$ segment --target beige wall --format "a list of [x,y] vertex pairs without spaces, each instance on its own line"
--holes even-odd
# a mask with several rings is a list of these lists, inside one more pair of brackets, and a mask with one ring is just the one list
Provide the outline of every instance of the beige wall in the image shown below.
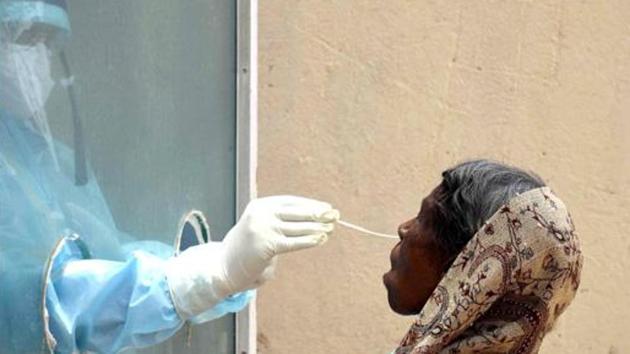
[[[260,149],[258,178],[260,195],[294,193],[329,201],[340,209],[344,218],[376,230],[393,232],[400,221],[416,213],[421,199],[439,180],[441,170],[471,157],[490,157],[531,169],[541,174],[572,209],[586,256],[582,285],[574,302],[543,346],[543,353],[630,353],[630,270],[630,39],[630,1],[534,1],[361,1],[357,0],[317,1],[260,1]],[[261,353],[388,353],[403,335],[413,318],[397,316],[389,310],[380,277],[388,268],[388,254],[394,242],[366,238],[340,227],[324,247],[281,258],[276,280],[261,288],[259,300],[259,345]]]

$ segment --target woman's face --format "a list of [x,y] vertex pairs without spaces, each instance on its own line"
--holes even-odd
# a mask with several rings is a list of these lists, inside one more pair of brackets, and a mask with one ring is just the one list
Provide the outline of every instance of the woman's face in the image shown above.
[[441,279],[450,258],[437,242],[437,237],[434,225],[438,222],[436,204],[441,189],[438,185],[422,202],[421,208],[417,216],[401,224],[398,229],[400,240],[396,246],[392,249],[390,257],[391,265],[391,270],[384,274],[383,280],[388,292],[388,299],[391,309],[402,315],[418,314]]

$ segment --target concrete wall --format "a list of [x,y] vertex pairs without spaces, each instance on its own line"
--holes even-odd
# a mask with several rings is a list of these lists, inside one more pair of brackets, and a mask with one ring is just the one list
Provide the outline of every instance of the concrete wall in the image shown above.
[[[440,172],[457,162],[474,157],[489,157],[534,170],[542,175],[571,208],[587,256],[578,297],[543,344],[542,353],[630,353],[630,301],[630,235],[630,1],[610,1],[444,1],[360,0],[312,1],[278,0],[260,2],[260,163],[258,174],[260,195],[291,193],[319,198],[335,205],[346,219],[379,231],[394,232],[398,223],[416,213],[421,199],[440,179]],[[387,353],[394,348],[413,318],[398,316],[389,310],[380,277],[389,268],[388,257],[393,241],[366,238],[340,227],[323,248],[281,258],[276,279],[261,289],[259,300],[259,345],[261,353]]]

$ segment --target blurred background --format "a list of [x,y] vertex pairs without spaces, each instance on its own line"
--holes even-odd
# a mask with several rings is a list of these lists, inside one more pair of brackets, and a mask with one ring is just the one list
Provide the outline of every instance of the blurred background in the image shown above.
[[[415,215],[424,196],[439,182],[442,170],[470,158],[492,158],[539,173],[571,209],[582,243],[585,261],[579,294],[544,342],[540,353],[630,353],[630,337],[626,334],[630,321],[630,276],[626,270],[630,262],[630,2],[569,0],[495,1],[300,1],[278,0],[259,3],[259,195],[300,194],[330,202],[340,210],[343,218],[381,232],[394,233],[399,223]],[[396,241],[367,238],[340,226],[323,248],[282,257],[276,280],[261,288],[258,299],[259,353],[390,353],[405,333],[414,318],[400,316],[390,311],[380,276],[389,268],[388,254]]]

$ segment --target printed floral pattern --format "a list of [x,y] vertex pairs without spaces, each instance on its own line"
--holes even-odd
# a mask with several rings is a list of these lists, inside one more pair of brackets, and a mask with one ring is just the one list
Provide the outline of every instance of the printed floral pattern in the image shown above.
[[514,198],[492,216],[463,249],[438,286],[395,352],[399,354],[442,353],[536,353],[544,336],[551,328],[557,318],[573,300],[580,281],[580,273],[583,261],[578,239],[574,231],[574,225],[564,203],[554,195],[547,186],[521,194]]

